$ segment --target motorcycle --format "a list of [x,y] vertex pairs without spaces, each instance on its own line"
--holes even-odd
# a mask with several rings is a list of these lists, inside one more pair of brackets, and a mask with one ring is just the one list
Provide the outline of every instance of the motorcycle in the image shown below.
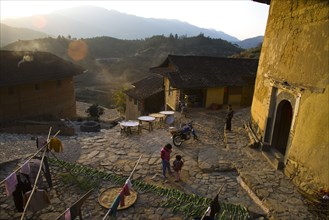
[[176,147],[180,147],[183,142],[188,140],[193,136],[194,139],[197,140],[198,140],[198,138],[196,134],[195,135],[195,130],[194,130],[192,122],[189,122],[189,123],[182,126],[181,125],[181,129],[177,130],[171,130],[170,132],[172,136],[173,142],[173,143]]

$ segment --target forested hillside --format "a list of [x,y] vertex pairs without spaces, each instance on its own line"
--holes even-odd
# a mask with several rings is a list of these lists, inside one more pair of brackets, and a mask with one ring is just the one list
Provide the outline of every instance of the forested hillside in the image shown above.
[[[88,73],[76,77],[77,87],[77,97],[84,99],[109,99],[111,91],[135,81],[139,80],[150,74],[148,68],[160,65],[169,54],[180,55],[197,55],[227,57],[242,52],[242,49],[226,41],[219,39],[212,39],[201,34],[195,37],[190,37],[173,35],[167,36],[155,36],[141,40],[121,40],[109,37],[101,37],[77,40],[60,36],[53,38],[50,37],[41,39],[26,41],[22,40],[8,45],[1,49],[6,50],[35,51],[44,51],[52,53],[62,58],[78,64],[88,69]],[[106,102],[107,105],[112,102]]]

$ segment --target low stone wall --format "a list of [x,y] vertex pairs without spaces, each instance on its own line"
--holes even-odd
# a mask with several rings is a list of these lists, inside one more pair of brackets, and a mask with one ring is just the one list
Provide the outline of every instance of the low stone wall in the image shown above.
[[56,131],[60,130],[61,135],[69,136],[73,136],[75,133],[75,128],[71,127],[67,127],[63,125],[55,125],[50,123],[48,124],[26,124],[16,125],[18,124],[9,125],[0,128],[0,132],[8,133],[25,134],[45,134],[47,135],[49,131],[49,128],[52,127],[52,131],[58,132]]

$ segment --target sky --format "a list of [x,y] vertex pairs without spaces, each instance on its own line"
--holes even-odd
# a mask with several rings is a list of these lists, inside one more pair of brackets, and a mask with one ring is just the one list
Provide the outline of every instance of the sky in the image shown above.
[[153,18],[176,19],[203,28],[214,29],[218,31],[222,31],[241,40],[265,34],[266,25],[269,9],[268,5],[255,2],[251,0],[217,0],[207,1],[195,0],[191,1],[187,0],[182,1],[172,0],[161,1],[155,0],[142,1],[138,0],[130,1],[123,0],[119,1],[110,0],[96,1],[66,1],[50,0],[28,1],[0,0],[0,19],[23,17],[30,16],[36,14],[46,14],[51,13],[57,10],[84,5],[96,6],[129,14],[147,18]]

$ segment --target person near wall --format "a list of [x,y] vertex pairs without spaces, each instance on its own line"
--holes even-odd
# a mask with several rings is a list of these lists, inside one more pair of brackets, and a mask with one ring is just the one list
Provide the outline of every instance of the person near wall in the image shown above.
[[226,129],[227,131],[231,131],[231,123],[234,113],[233,108],[232,110],[232,105],[228,105],[228,108],[226,118]]

